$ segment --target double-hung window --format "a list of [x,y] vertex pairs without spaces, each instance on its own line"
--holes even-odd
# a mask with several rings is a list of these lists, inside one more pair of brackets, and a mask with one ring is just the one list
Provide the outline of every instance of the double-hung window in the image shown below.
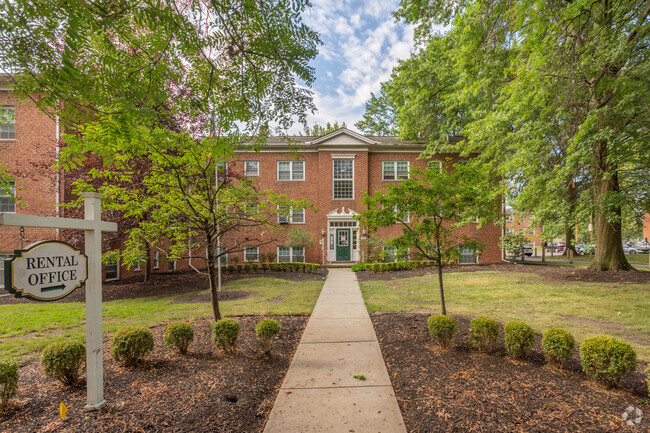
[[219,256],[214,259],[214,268],[218,265],[223,268],[224,267],[228,266],[228,255],[225,248],[221,247],[223,248],[216,248],[214,254]]
[[15,108],[8,106],[0,106],[0,140],[15,140]]
[[282,215],[278,215],[278,223],[305,224],[305,208],[298,209],[290,208],[288,214],[283,210],[287,209],[283,206],[278,206],[278,209],[281,214]]
[[113,280],[118,280],[119,278],[119,260],[106,264],[106,281]]
[[278,249],[277,258],[278,262],[305,262],[305,247],[295,247],[279,246]]
[[247,262],[255,262],[259,261],[259,247],[246,247],[244,253],[244,261]]
[[4,285],[4,261],[7,261],[13,259],[14,255],[13,255],[9,253],[0,253],[0,288],[5,286]]
[[15,182],[9,182],[4,188],[0,185],[0,212],[10,212],[12,213],[16,211],[15,200]]
[[224,162],[221,162],[216,164],[216,176],[218,183],[222,183],[226,181],[228,176],[228,164]]
[[351,159],[333,159],[333,199],[354,199],[354,161]]
[[290,180],[297,181],[301,181],[305,179],[304,168],[304,161],[277,161],[277,179],[281,181],[286,181]]
[[383,161],[382,166],[382,179],[386,181],[387,180],[401,180],[408,179],[409,175],[409,161]]
[[259,176],[259,161],[244,161],[244,171],[246,176]]
[[442,173],[442,161],[438,160],[427,161],[427,168],[431,170],[436,170]]
[[160,262],[159,251],[154,251],[153,260],[153,268],[155,269],[159,269],[160,266]]
[[397,248],[393,246],[384,246],[382,249],[382,260],[385,262],[408,261],[408,250],[404,251],[405,250],[397,250]]
[[459,245],[459,251],[461,256],[459,260],[460,265],[461,264],[473,264],[477,263],[478,255],[477,257],[476,252],[474,249],[470,249],[466,247],[461,245],[460,247]]

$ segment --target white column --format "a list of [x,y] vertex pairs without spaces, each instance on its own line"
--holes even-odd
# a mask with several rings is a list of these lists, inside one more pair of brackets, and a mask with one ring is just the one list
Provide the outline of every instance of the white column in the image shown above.
[[[102,233],[98,226],[96,229],[85,230],[85,251],[88,257],[88,277],[86,283],[86,345],[87,379],[87,403],[84,409],[86,411],[98,410],[104,406],[105,402],[103,394],[103,361],[102,338],[102,270],[101,261]],[[101,221],[101,201],[103,195],[96,193],[81,193],[84,200],[85,219],[97,222]]]

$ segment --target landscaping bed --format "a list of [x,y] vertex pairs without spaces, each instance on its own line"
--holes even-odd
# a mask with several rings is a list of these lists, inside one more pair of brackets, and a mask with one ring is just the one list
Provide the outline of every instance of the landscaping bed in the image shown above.
[[[432,341],[427,330],[427,314],[402,313],[392,314],[375,313],[371,316],[407,428],[411,432],[540,432],[571,431],[592,432],[615,431],[647,431],[650,424],[650,407],[643,362],[638,363],[637,372],[625,374],[618,389],[608,390],[582,374],[577,353],[571,359],[566,370],[559,370],[545,363],[540,346],[541,336],[537,334],[535,344],[525,360],[517,361],[505,356],[502,328],[498,349],[491,355],[481,354],[470,347],[468,339],[470,318],[455,316],[458,326],[451,349],[445,350]],[[635,429],[626,426],[622,416],[630,405],[639,407],[645,415],[641,425]]]
[[[262,357],[254,333],[254,326],[263,316],[232,317],[241,323],[237,354],[231,357],[217,350],[211,340],[211,320],[205,319],[192,322],[196,335],[187,356],[182,357],[166,350],[161,339],[166,326],[151,327],[155,340],[155,349],[137,369],[119,366],[110,356],[109,340],[104,341],[105,393],[106,405],[101,411],[84,413],[86,394],[85,383],[66,388],[43,374],[39,361],[33,361],[21,368],[18,394],[13,401],[11,410],[0,417],[0,432],[86,432],[91,431],[114,432],[183,432],[206,431],[233,432],[257,432],[262,430],[306,324],[307,316],[274,316],[283,326],[274,345],[274,356],[269,359]],[[64,402],[69,410],[66,420],[59,419],[59,402]]]

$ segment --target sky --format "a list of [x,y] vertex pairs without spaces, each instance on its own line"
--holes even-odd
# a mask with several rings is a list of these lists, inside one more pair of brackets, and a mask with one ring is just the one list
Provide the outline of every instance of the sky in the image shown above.
[[[312,89],[314,93],[314,100],[318,110],[316,114],[308,116],[308,122],[311,127],[315,122],[322,126],[329,122],[346,122],[349,129],[356,130],[354,123],[361,119],[364,112],[364,104],[370,97],[371,92],[378,93],[381,83],[388,79],[393,68],[399,60],[407,59],[414,47],[412,27],[401,22],[397,23],[391,13],[397,8],[399,0],[352,1],[348,0],[312,0],[312,6],[306,13],[304,17],[306,23],[319,33],[323,44],[318,55],[310,64],[316,68],[316,79]],[[290,132],[295,133],[303,129],[298,123]]]

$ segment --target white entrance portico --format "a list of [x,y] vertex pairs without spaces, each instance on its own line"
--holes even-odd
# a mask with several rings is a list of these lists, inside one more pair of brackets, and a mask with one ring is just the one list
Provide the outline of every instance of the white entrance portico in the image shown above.
[[336,262],[357,262],[360,260],[359,247],[359,236],[358,223],[355,217],[359,214],[348,208],[342,207],[327,214],[327,223],[328,227],[327,234],[327,260],[329,263]]

